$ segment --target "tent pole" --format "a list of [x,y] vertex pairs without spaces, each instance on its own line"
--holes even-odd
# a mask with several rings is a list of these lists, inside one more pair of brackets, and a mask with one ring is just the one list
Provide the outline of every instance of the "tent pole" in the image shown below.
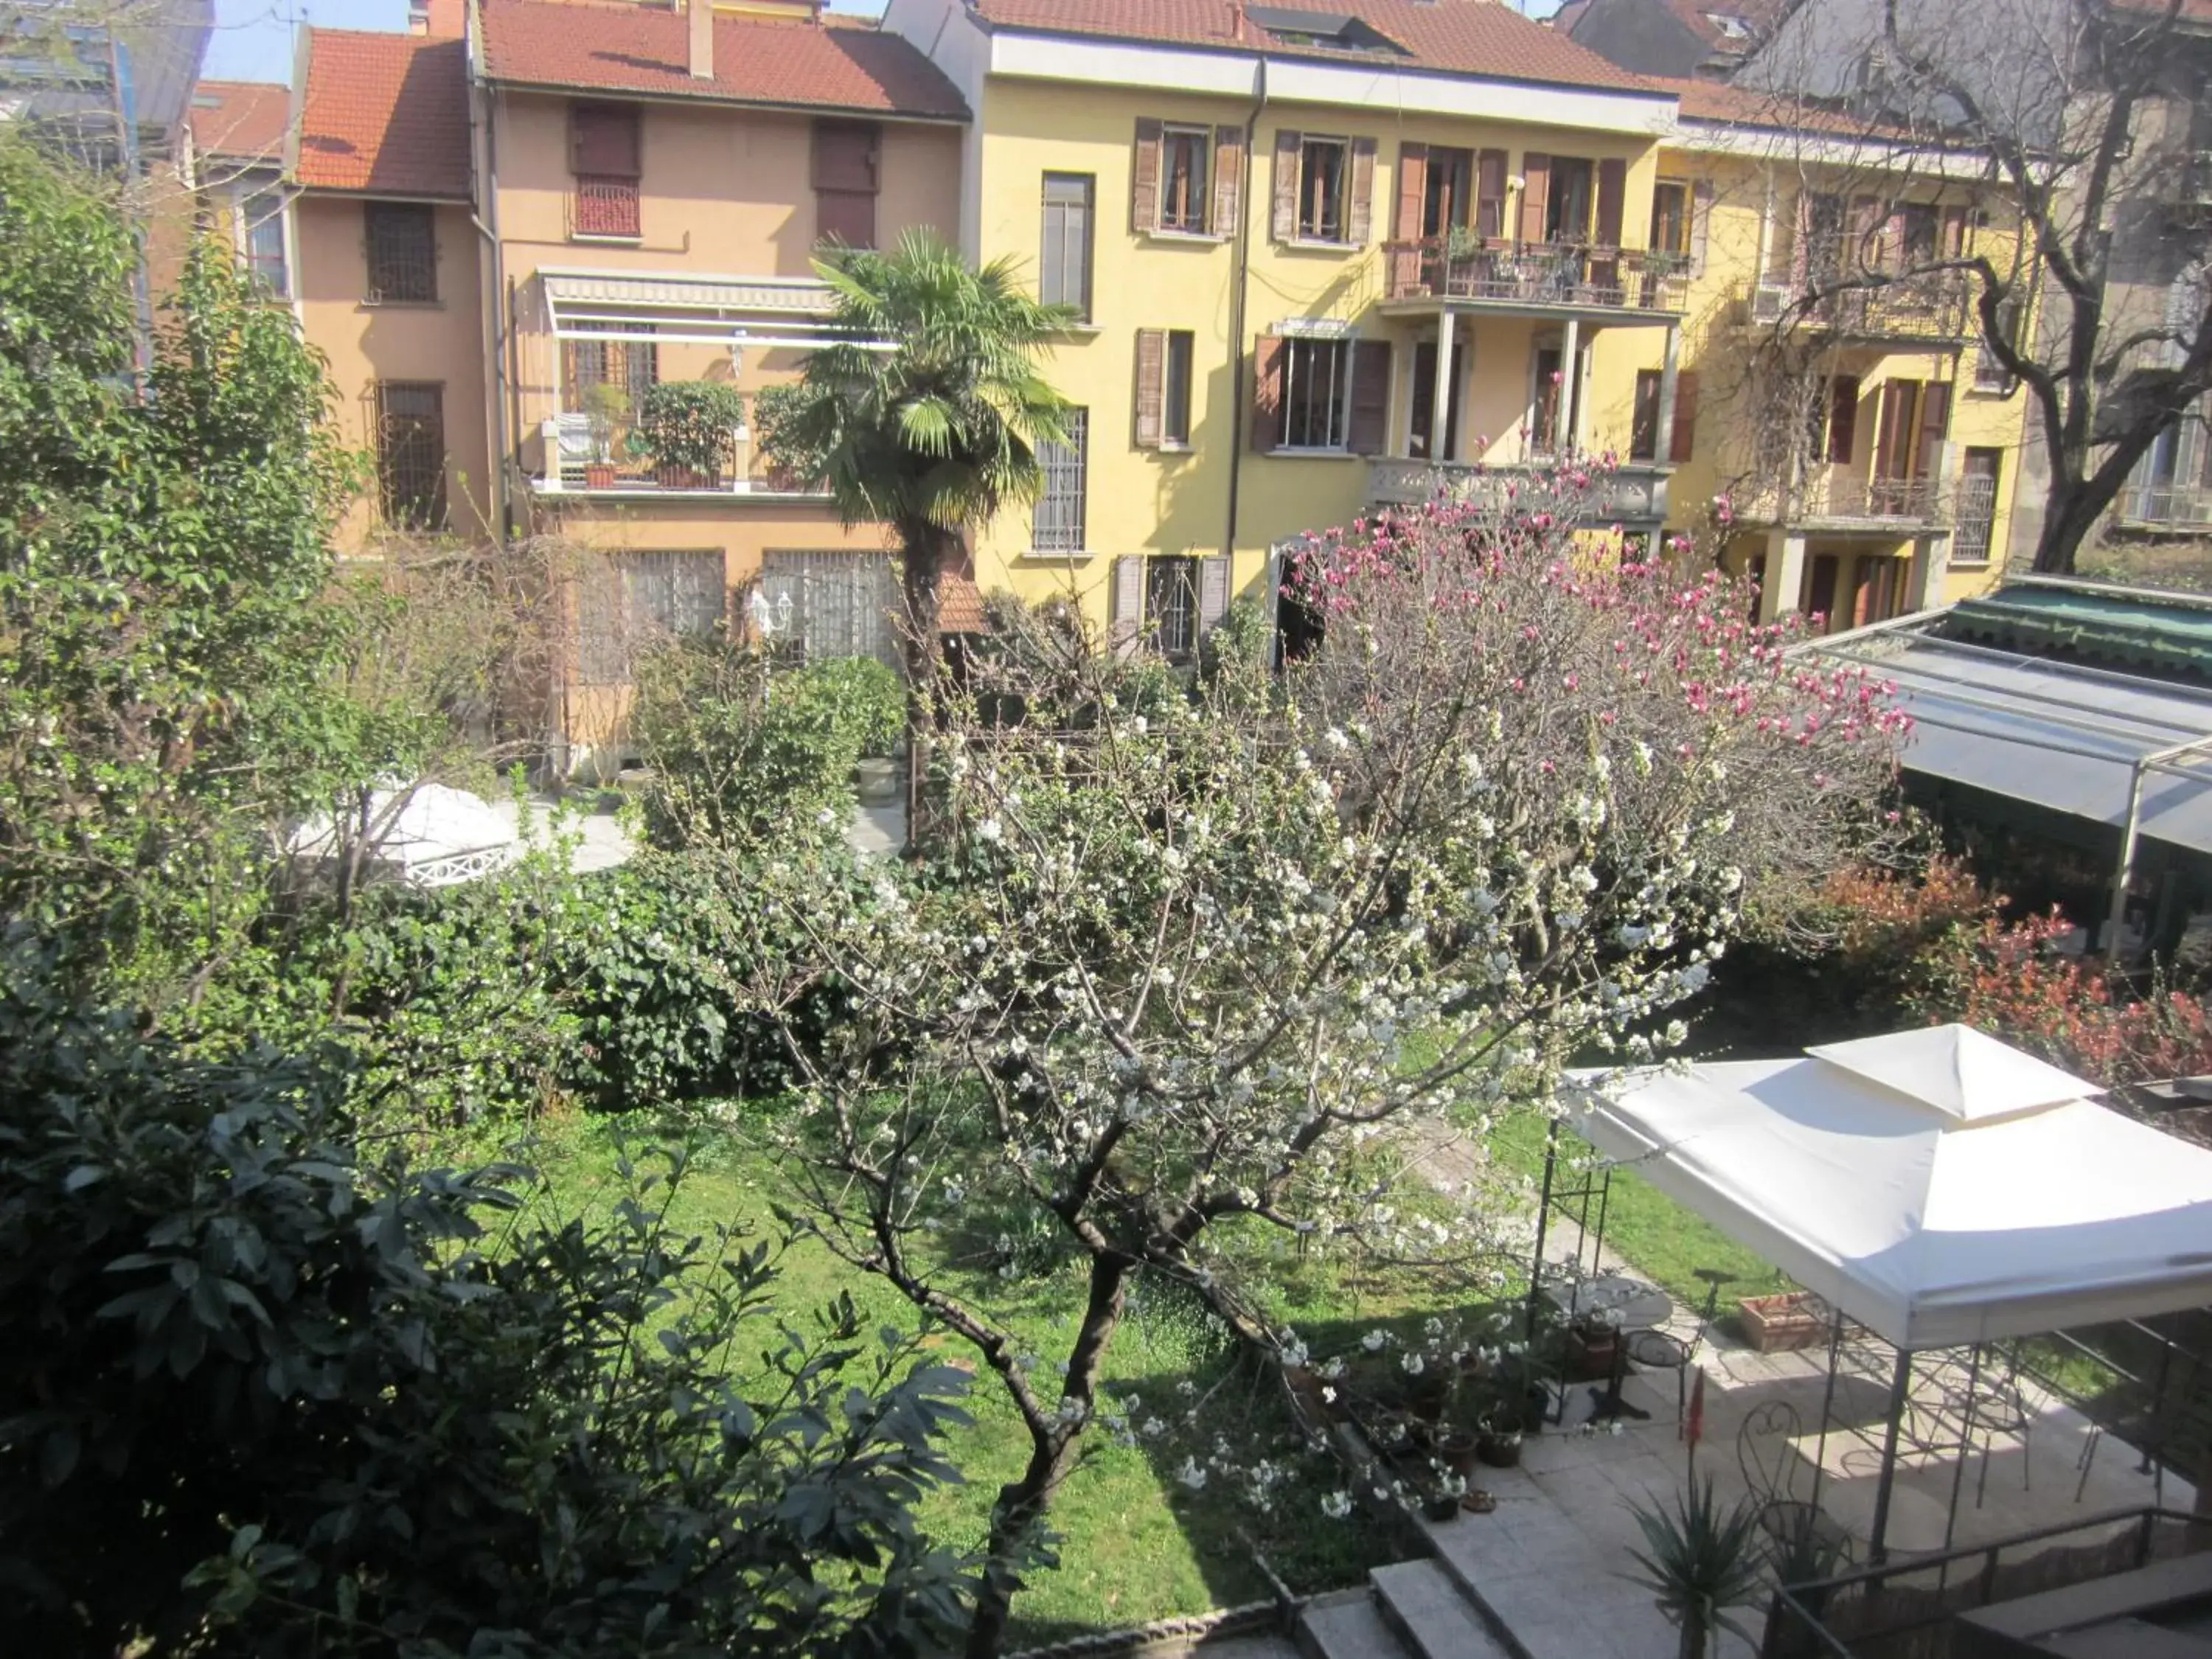
[[1533,1342],[1537,1328],[1543,1262],[1548,1222],[1552,1206],[1559,1121],[1555,1118],[1549,1121],[1531,1278],[1524,1323],[1524,1340]]
[[2108,975],[2118,970],[2121,957],[2121,941],[2127,895],[2132,879],[2138,846],[2145,768],[2140,760],[2133,767],[2118,861],[2114,878],[2105,962]]
[[1593,1277],[1601,1270],[1605,1233],[1608,1214],[1611,1177],[1613,1171],[1612,1164],[1608,1163],[1605,1166],[1599,1190],[1599,1208],[1597,1227],[1592,1250],[1590,1266]]
[[1831,1308],[1832,1315],[1826,1381],[1823,1399],[1820,1428],[1817,1445],[1811,1504],[1818,1510],[1825,1474],[1825,1449],[1830,1426],[1843,1329],[1844,1314],[1839,1305]]
[[1910,1350],[1900,1347],[1897,1352],[1887,1415],[1883,1452],[1872,1523],[1869,1557],[1870,1565],[1881,1565],[1887,1559],[1886,1533],[1893,1490],[1901,1422],[1909,1394],[1912,1357]]
[[1970,1348],[1970,1364],[1961,1425],[1961,1441],[1956,1462],[1943,1549],[1949,1551],[1954,1542],[1957,1510],[1967,1462],[1971,1456],[1975,1406],[1984,1346],[1978,1342]]

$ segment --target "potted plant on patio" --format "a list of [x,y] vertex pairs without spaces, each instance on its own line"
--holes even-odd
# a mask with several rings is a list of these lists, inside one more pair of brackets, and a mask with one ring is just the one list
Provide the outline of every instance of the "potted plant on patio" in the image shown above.
[[610,489],[617,482],[612,451],[616,429],[630,413],[630,400],[625,387],[609,382],[598,382],[585,387],[581,399],[592,447],[592,457],[585,469],[586,488]]
[[1727,1628],[1756,1647],[1759,1639],[1727,1614],[1728,1608],[1751,1604],[1760,1594],[1762,1557],[1757,1507],[1745,1500],[1723,1511],[1716,1498],[1711,1480],[1692,1480],[1687,1490],[1676,1495],[1673,1510],[1631,1505],[1648,1549],[1630,1553],[1642,1572],[1633,1581],[1655,1592],[1660,1609],[1680,1631],[1676,1659],[1709,1659],[1720,1631]]
[[1571,1381],[1602,1381],[1611,1378],[1620,1361],[1622,1336],[1619,1317],[1611,1310],[1589,1310],[1577,1315],[1565,1334],[1566,1369]]
[[649,457],[655,465],[657,480],[665,487],[677,489],[714,488],[735,451],[735,437],[744,421],[744,402],[736,387],[724,381],[661,381],[645,392],[630,441],[633,451]]

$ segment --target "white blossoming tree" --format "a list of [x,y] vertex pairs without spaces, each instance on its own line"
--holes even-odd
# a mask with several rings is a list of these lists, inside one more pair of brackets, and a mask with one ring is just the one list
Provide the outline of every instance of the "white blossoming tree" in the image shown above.
[[[1196,687],[1038,628],[1000,638],[944,732],[947,842],[937,861],[850,878],[795,852],[759,891],[762,924],[803,929],[815,950],[799,963],[763,952],[757,993],[775,1004],[824,970],[848,981],[854,1012],[827,1042],[793,1043],[807,1082],[787,1129],[793,1204],[830,1248],[968,1342],[1028,1429],[1027,1467],[998,1494],[969,1653],[996,1654],[1020,1572],[1089,1434],[1130,1428],[1101,1381],[1133,1285],[1152,1276],[1192,1286],[1249,1342],[1300,1351],[1261,1314],[1271,1239],[1339,1249],[1385,1224],[1397,1121],[1453,1115],[1474,1127],[1501,1102],[1549,1099],[1549,1079],[1577,1049],[1650,1051],[1664,1009],[1698,988],[1741,914],[1747,871],[1832,860],[1886,783],[1896,721],[1876,685],[1784,656],[1785,635],[1745,623],[1750,597],[1717,576],[1650,566],[1563,529],[1587,478],[1571,475],[1495,515],[1445,506],[1320,535],[1295,562],[1326,642],[1278,674],[1231,653]],[[944,1232],[1011,1216],[1073,1258],[1085,1288],[1061,1353],[1030,1358],[981,1278],[945,1270]],[[1458,1243],[1478,1246],[1490,1216],[1474,1201]]]

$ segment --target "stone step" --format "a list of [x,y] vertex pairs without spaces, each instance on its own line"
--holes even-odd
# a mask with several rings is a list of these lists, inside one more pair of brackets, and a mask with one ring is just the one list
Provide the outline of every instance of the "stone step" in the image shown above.
[[1446,1570],[1433,1560],[1416,1560],[1376,1569],[1370,1575],[1382,1620],[1419,1659],[1512,1659],[1484,1621],[1483,1615]]
[[1406,1649],[1385,1622],[1374,1597],[1366,1587],[1316,1598],[1302,1611],[1295,1629],[1296,1642],[1305,1659],[1410,1659]]

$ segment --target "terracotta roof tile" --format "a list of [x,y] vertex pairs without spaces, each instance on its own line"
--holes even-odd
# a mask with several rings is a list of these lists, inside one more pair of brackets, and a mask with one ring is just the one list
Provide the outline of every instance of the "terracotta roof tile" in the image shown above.
[[195,150],[201,155],[239,160],[276,160],[282,157],[289,122],[290,89],[281,84],[203,80],[196,87],[187,119]]
[[1243,52],[1265,49],[1271,57],[1315,58],[1373,65],[1380,60],[1408,67],[1501,79],[1633,92],[1651,90],[1649,82],[1496,0],[1306,0],[1292,9],[1354,16],[1405,50],[1403,55],[1287,45],[1267,33],[1232,0],[970,0],[975,15],[993,27],[1048,33],[1090,35]]
[[470,197],[471,154],[465,41],[386,33],[315,28],[310,30],[296,171],[301,186],[400,197],[465,200]]
[[945,571],[939,576],[939,632],[947,635],[973,635],[991,632],[981,593],[971,578]]
[[969,112],[951,82],[909,42],[870,26],[834,26],[718,15],[714,21],[714,77],[702,81],[690,75],[688,18],[671,5],[588,0],[484,0],[482,14],[487,77],[511,83],[738,102],[959,119]]

